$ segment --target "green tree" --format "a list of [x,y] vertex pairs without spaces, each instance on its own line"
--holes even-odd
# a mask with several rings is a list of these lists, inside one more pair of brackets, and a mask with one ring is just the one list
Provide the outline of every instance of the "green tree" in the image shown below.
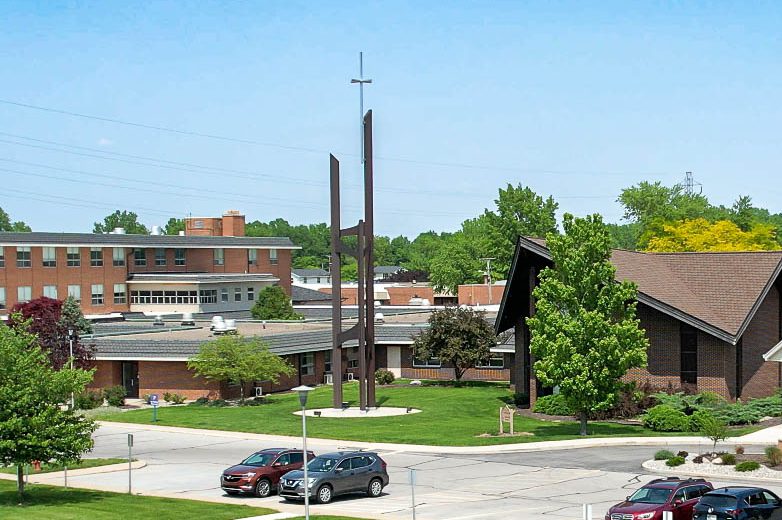
[[79,305],[72,296],[68,296],[62,303],[61,314],[59,322],[60,326],[65,330],[70,329],[75,331],[78,336],[93,334],[93,326],[91,322],[85,318]]
[[[466,232],[460,231],[443,240],[438,251],[432,259],[429,265],[429,279],[436,292],[446,292],[457,295],[458,285],[468,283],[478,283],[482,281],[485,264],[480,258],[486,257],[488,248],[485,241],[485,236],[477,236],[470,231]],[[466,228],[472,228],[471,224],[467,224]]]
[[455,307],[448,307],[443,310],[433,312],[428,321],[430,326],[415,338],[413,347],[414,355],[420,359],[438,358],[442,363],[453,367],[456,380],[460,381],[467,369],[475,367],[479,363],[487,361],[491,355],[490,349],[498,343],[492,327],[486,319],[484,312],[471,309]]
[[187,362],[188,368],[195,371],[197,375],[210,380],[240,385],[240,399],[244,402],[244,389],[246,384],[255,381],[270,381],[277,383],[281,375],[293,375],[294,369],[285,360],[270,351],[267,345],[258,337],[246,338],[234,335],[226,335],[214,340],[203,344],[198,354]]
[[179,219],[174,217],[170,217],[168,221],[164,228],[164,235],[178,235],[180,232],[185,230],[185,224],[184,219]]
[[79,395],[92,378],[94,370],[87,371],[79,369],[54,371],[47,356],[39,346],[37,338],[20,327],[13,329],[0,323],[0,429],[0,466],[16,466],[18,491],[21,502],[24,492],[23,466],[36,461],[49,461],[61,464],[72,464],[78,462],[82,454],[93,446],[91,436],[96,424],[64,406],[72,392]]
[[251,313],[255,319],[266,320],[297,320],[303,317],[294,311],[290,299],[281,286],[269,286],[260,291],[258,298],[251,310]]
[[661,229],[656,236],[650,238],[645,250],[653,252],[696,252],[773,250],[781,248],[775,237],[773,226],[765,224],[751,224],[747,231],[743,231],[736,223],[726,220],[720,220],[712,223],[704,218],[664,223]]
[[28,225],[21,221],[11,221],[9,216],[7,212],[0,208],[0,232],[31,232],[32,230]]
[[94,225],[93,233],[107,233],[111,232],[116,228],[123,228],[127,234],[148,234],[148,230],[143,224],[139,223],[137,214],[133,212],[117,210],[113,213],[105,217],[102,222],[95,222]]
[[563,220],[564,235],[549,234],[547,241],[554,265],[540,272],[540,282],[533,292],[536,303],[536,314],[527,320],[531,333],[530,351],[536,359],[534,366],[536,377],[546,386],[557,386],[569,406],[575,411],[581,423],[581,435],[587,435],[587,414],[611,407],[621,386],[621,378],[631,368],[645,366],[648,342],[636,316],[637,287],[631,281],[615,282],[615,269],[610,262],[610,238],[599,214],[580,219],[566,213]]

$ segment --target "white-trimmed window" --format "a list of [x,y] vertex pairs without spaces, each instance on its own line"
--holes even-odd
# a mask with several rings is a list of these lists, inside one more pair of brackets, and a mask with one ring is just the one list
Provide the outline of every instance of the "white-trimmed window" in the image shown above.
[[72,267],[80,267],[80,249],[77,247],[67,247],[67,266]]
[[17,289],[17,303],[24,303],[29,301],[32,299],[32,295],[31,286],[19,286]]
[[329,373],[332,371],[332,352],[331,350],[327,350],[325,351],[324,352],[324,372]]
[[202,304],[212,304],[217,303],[217,290],[214,289],[204,290],[203,289],[199,291],[199,302]]
[[229,301],[229,293],[227,288],[221,288],[221,302],[224,303],[228,303]]
[[257,265],[257,249],[248,249],[248,264],[251,265]]
[[90,265],[93,267],[99,267],[103,266],[103,252],[102,248],[98,247],[90,247]]
[[81,286],[79,285],[68,285],[68,296],[73,298],[77,303],[81,303]]
[[155,253],[155,266],[166,266],[166,250],[163,248],[156,248]]
[[113,247],[113,266],[117,267],[125,265],[125,248],[119,247]]
[[0,246],[0,267],[5,267],[4,247],[2,246]]
[[116,304],[122,304],[126,303],[126,284],[114,284],[113,288],[114,302]]
[[301,375],[311,375],[315,373],[314,352],[301,353],[301,360],[300,364],[301,370]]
[[433,357],[427,359],[423,359],[413,356],[413,368],[441,368],[441,362],[439,358]]
[[104,288],[102,284],[91,284],[91,305],[104,305]]
[[278,253],[277,249],[270,249],[269,252],[269,260],[271,265],[275,265],[278,264]]
[[241,302],[242,300],[242,290],[239,286],[234,289],[234,301],[237,302]]
[[215,265],[224,265],[224,249],[222,248],[216,248],[213,250],[214,264]]
[[179,249],[175,249],[175,265],[178,266],[182,266],[186,265],[186,256],[185,249],[177,248]]
[[5,287],[0,287],[0,310],[5,309],[7,304]]
[[250,301],[254,301],[255,299],[255,292],[254,287],[248,287],[247,290],[247,300]]
[[43,288],[43,296],[48,298],[57,299],[57,286],[55,285],[45,285]]
[[42,247],[42,263],[43,267],[56,267],[56,247]]
[[17,254],[17,260],[16,265],[20,268],[24,268],[31,267],[31,248],[28,246],[19,246],[16,248]]
[[504,369],[504,356],[501,354],[498,355],[493,355],[488,359],[483,361],[476,364],[476,368],[481,368]]
[[146,250],[142,248],[134,248],[133,254],[134,256],[134,266],[146,266],[147,264],[146,254]]

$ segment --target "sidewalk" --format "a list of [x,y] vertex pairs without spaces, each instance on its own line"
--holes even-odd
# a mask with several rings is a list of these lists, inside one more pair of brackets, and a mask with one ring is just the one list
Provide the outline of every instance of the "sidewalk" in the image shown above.
[[[708,438],[693,436],[669,436],[667,437],[594,437],[557,441],[548,441],[482,446],[439,446],[356,441],[334,439],[312,438],[308,437],[307,442],[310,447],[339,445],[341,449],[371,449],[398,452],[473,455],[563,450],[582,448],[624,446],[675,446],[685,444],[711,444]],[[270,445],[287,445],[299,443],[302,437],[286,436],[192,428],[99,421],[99,423],[125,429],[129,432],[146,430],[186,434],[201,434],[229,438],[258,441]],[[782,424],[743,436],[728,439],[720,444],[765,445],[776,445],[778,439],[782,438]]]

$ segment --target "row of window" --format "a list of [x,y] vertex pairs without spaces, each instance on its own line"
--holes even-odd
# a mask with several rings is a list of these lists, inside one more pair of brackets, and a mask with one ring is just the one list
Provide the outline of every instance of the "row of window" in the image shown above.
[[[441,368],[442,364],[440,359],[435,357],[424,359],[413,357],[413,368]],[[504,357],[501,355],[491,356],[486,362],[476,364],[476,368],[496,368],[500,369],[504,368]]]
[[[212,304],[220,302],[227,303],[230,301],[230,292],[228,288],[220,288],[218,299],[218,289],[199,290],[183,290],[173,291],[151,290],[131,291],[130,300],[132,304],[167,304],[171,305],[192,304]],[[246,293],[246,300],[251,302],[255,300],[255,287],[247,287],[245,292],[240,286],[233,289],[233,301],[238,302],[243,301],[243,293]]]
[[[90,287],[90,301],[93,306],[104,304],[104,288],[103,284],[92,284]],[[113,300],[115,304],[125,304],[127,300],[126,293],[126,284],[113,284]],[[17,302],[22,303],[27,302],[33,299],[31,286],[19,286],[17,289]],[[73,297],[78,303],[82,303],[81,285],[67,285],[67,296]],[[58,289],[56,285],[44,285],[42,296],[58,299]],[[5,309],[7,305],[6,291],[4,287],[0,287],[0,309]]]
[[[315,365],[314,352],[300,354],[300,369],[302,375],[313,375],[315,372]],[[413,367],[418,368],[441,368],[441,363],[438,358],[420,359],[414,357],[413,362]],[[492,357],[484,363],[477,365],[477,368],[495,368],[500,369],[504,368],[504,359],[502,355]],[[348,359],[347,368],[358,368],[358,360],[355,356],[356,352],[348,351]],[[331,372],[332,366],[331,357],[332,351],[325,351],[324,370],[327,373]]]
[[[32,267],[31,252],[31,246],[16,246],[16,266],[22,268]],[[66,247],[66,266],[71,267],[80,267],[82,259],[80,247]],[[42,267],[57,267],[56,247],[42,247]],[[103,248],[99,247],[90,247],[90,267],[100,267],[104,265]],[[148,266],[147,249],[133,248],[134,266]],[[125,248],[113,247],[112,266],[125,266],[126,261]],[[166,249],[162,248],[156,248],[154,254],[154,266],[167,266]],[[174,266],[186,266],[186,249],[175,249],[174,260]],[[213,250],[213,257],[214,265],[224,265],[224,249],[218,248]],[[247,249],[248,265],[257,265],[257,249]],[[269,249],[269,263],[275,266],[278,262],[277,249]],[[0,246],[0,268],[5,266],[4,246]]]

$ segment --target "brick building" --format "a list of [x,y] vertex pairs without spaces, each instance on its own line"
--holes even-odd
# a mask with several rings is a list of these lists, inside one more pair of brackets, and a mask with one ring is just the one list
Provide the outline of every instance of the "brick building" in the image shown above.
[[[630,371],[626,379],[662,386],[695,385],[699,391],[714,391],[730,399],[766,396],[777,390],[782,382],[781,363],[765,361],[763,355],[782,340],[782,305],[780,301],[782,260],[782,251],[713,253],[647,253],[613,250],[611,261],[616,268],[616,280],[631,280],[638,285],[638,317],[650,343],[647,368]],[[534,376],[529,349],[529,332],[524,319],[536,311],[531,292],[537,283],[540,271],[553,263],[544,241],[522,237],[518,241],[511,270],[495,325],[496,332],[514,329],[515,364],[510,379],[519,391],[528,393],[533,403],[537,396],[550,390],[542,388]]]
[[35,232],[27,233],[0,233],[0,315],[18,303],[44,296],[62,299],[70,295],[80,302],[84,313],[88,315],[135,312],[162,313],[201,312],[250,309],[259,291],[268,285],[279,284],[290,294],[291,251],[297,249],[288,238],[244,236],[244,216],[232,210],[222,217],[185,219],[185,233],[178,235],[142,235],[126,234],[120,229],[108,234]]

